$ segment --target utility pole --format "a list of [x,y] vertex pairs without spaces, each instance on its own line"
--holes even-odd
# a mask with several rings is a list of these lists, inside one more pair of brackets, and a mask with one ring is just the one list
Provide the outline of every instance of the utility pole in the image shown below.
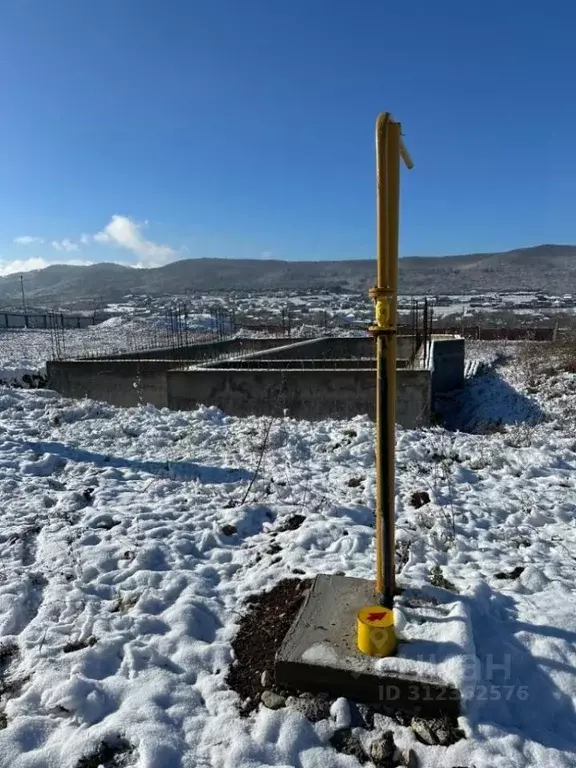
[[22,273],[20,277],[22,297],[22,301],[24,316],[25,327],[28,328],[29,326],[27,312],[24,284],[24,277]]
[[21,284],[23,310],[26,315],[27,310],[26,305],[25,295],[24,284],[24,277],[22,274],[20,278]]

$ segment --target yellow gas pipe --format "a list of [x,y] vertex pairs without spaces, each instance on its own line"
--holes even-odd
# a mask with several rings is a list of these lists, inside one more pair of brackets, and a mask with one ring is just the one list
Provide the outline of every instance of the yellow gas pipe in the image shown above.
[[376,120],[377,219],[377,285],[369,290],[375,306],[375,322],[369,329],[375,339],[377,375],[376,400],[376,568],[375,591],[377,605],[366,606],[359,611],[357,618],[357,641],[359,650],[373,656],[387,656],[394,652],[396,645],[392,608],[395,590],[394,541],[395,513],[395,460],[396,348],[397,314],[399,206],[400,178],[400,157],[409,169],[414,166],[402,140],[400,123],[394,121],[389,113],[381,113]]

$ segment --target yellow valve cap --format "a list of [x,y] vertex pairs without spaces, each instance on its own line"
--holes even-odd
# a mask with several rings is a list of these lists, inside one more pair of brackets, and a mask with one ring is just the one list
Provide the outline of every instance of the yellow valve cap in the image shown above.
[[357,615],[357,642],[358,648],[361,652],[371,656],[383,657],[392,655],[396,649],[397,641],[394,626],[394,618],[392,610],[386,608],[379,605],[372,605],[361,608]]

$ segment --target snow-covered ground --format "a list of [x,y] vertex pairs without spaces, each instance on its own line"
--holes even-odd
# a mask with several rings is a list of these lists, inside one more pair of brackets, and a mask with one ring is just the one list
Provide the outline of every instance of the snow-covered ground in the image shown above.
[[[114,317],[102,323],[83,329],[67,329],[59,336],[63,354],[67,357],[112,353],[116,351],[128,349],[140,336],[142,340],[152,336],[155,327],[152,323],[143,321],[133,321],[119,317]],[[27,372],[44,373],[46,361],[54,358],[54,336],[50,330],[38,329],[18,329],[16,330],[0,330],[0,381],[8,381],[10,372],[21,370]]]
[[[243,600],[296,572],[302,577],[335,572],[370,578],[373,558],[374,430],[367,418],[310,423],[287,419],[233,418],[209,407],[186,413],[143,407],[123,410],[94,402],[65,400],[50,391],[0,390],[0,729],[0,766],[23,768],[84,768],[103,743],[126,745],[126,765],[141,768],[295,766],[303,768],[355,768],[358,759],[337,752],[327,743],[337,724],[330,720],[313,724],[293,710],[263,707],[241,719],[238,698],[225,681]],[[413,747],[422,766],[482,768],[571,767],[576,766],[576,522],[576,373],[541,374],[513,359],[506,364],[486,348],[485,363],[500,362],[497,368],[469,381],[460,407],[472,429],[484,428],[485,434],[431,429],[398,432],[397,537],[407,558],[398,575],[403,586],[426,585],[435,564],[457,588],[473,628],[476,685],[460,723],[467,737],[450,747],[421,745],[411,730],[381,716],[378,727],[392,729],[398,747]],[[295,512],[306,517],[300,528],[278,532]],[[262,454],[258,478],[249,487]]]
[[[116,316],[85,329],[67,329],[59,335],[60,352],[64,358],[82,357],[118,353],[137,349],[167,346],[174,342],[167,332],[166,317],[159,316],[146,319]],[[22,374],[29,373],[44,374],[47,360],[54,359],[56,351],[54,345],[57,340],[50,330],[38,329],[29,329],[7,330],[0,329],[0,383],[20,382]],[[208,325],[207,315],[196,315],[190,317],[189,326],[197,332]]]

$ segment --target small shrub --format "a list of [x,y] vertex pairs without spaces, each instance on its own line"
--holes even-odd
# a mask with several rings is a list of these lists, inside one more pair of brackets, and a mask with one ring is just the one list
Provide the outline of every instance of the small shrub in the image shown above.
[[452,582],[445,578],[440,567],[437,563],[431,570],[430,575],[430,581],[431,585],[437,587],[445,589],[453,592],[458,593],[458,589]]
[[430,502],[430,497],[428,491],[416,491],[411,494],[410,503],[414,508],[419,509]]
[[411,541],[407,539],[402,539],[395,542],[395,550],[397,562],[397,572],[401,571],[407,563],[410,555]]
[[99,768],[104,765],[107,768],[120,768],[127,765],[127,761],[134,748],[128,741],[121,737],[113,743],[106,741],[101,742],[97,748],[90,754],[80,759],[75,768]]
[[98,640],[93,636],[91,636],[84,640],[71,641],[63,647],[63,652],[66,653],[76,652],[76,651],[93,646]]

